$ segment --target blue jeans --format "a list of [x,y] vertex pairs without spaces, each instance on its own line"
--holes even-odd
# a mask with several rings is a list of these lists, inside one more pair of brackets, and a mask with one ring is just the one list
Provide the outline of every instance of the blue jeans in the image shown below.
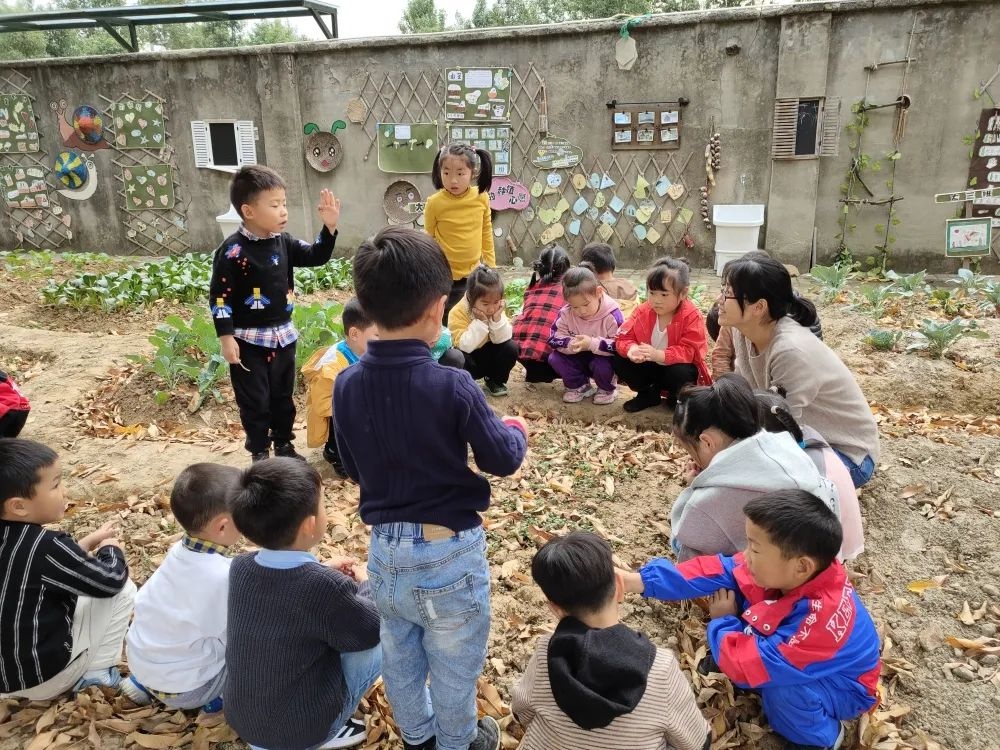
[[395,523],[373,526],[368,565],[370,584],[381,618],[381,640],[384,650],[384,685],[404,741],[415,746],[436,735],[438,750],[466,750],[477,736],[476,683],[484,665],[490,624],[489,577],[484,530],[480,526],[439,540],[425,540],[419,524]]
[[[381,644],[365,651],[341,653],[341,664],[347,691],[342,712],[331,725],[330,734],[327,739],[331,738],[343,727],[356,711],[361,700],[381,674],[383,658]],[[312,750],[322,746],[327,740],[313,747],[303,750]],[[250,744],[251,750],[265,750]]]
[[870,455],[866,455],[862,462],[859,464],[854,463],[853,460],[839,450],[833,449],[848,470],[855,488],[859,488],[868,482],[874,474],[875,470],[875,464]]

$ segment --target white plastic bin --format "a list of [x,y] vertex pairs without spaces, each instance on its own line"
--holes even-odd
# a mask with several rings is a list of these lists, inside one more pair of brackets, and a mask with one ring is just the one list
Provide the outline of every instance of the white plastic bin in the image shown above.
[[722,276],[722,270],[726,263],[758,248],[759,229],[763,225],[765,206],[760,204],[748,205],[714,205],[713,210],[713,223],[715,227],[715,267],[717,275]]
[[217,216],[216,220],[220,227],[223,234],[223,239],[227,238],[238,230],[242,222],[242,218],[232,205],[227,213]]

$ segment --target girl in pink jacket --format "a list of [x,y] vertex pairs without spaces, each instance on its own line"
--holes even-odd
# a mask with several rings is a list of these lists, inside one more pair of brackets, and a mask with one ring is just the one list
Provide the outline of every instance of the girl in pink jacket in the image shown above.
[[592,271],[586,268],[576,267],[568,270],[563,279],[563,296],[566,303],[561,309],[548,342],[553,350],[548,359],[549,364],[561,378],[565,387],[563,401],[576,404],[593,395],[595,404],[606,405],[614,402],[617,395],[616,380],[612,360],[617,332],[624,319],[618,304],[603,288]]

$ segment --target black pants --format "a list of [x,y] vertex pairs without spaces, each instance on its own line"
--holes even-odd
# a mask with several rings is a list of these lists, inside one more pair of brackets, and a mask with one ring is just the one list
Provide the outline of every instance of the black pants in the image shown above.
[[[468,371],[476,381],[485,377],[497,383],[506,384],[510,374],[517,360],[518,350],[517,344],[512,339],[500,344],[488,342],[471,353],[466,353],[456,348],[452,348],[442,356],[440,362],[449,366],[458,366]],[[461,357],[463,361],[459,363],[456,354]]]
[[30,410],[10,410],[0,418],[0,437],[9,438],[15,438],[19,435],[25,424]]
[[616,353],[613,358],[613,367],[620,381],[638,393],[667,391],[669,401],[674,401],[683,386],[696,383],[698,374],[696,367],[692,364],[661,365],[653,362],[636,363]]
[[447,326],[448,322],[448,316],[450,311],[462,298],[466,293],[468,277],[453,281],[452,289],[449,293],[443,316],[442,324]]
[[292,431],[296,412],[293,400],[295,380],[295,343],[279,349],[265,348],[237,339],[242,364],[230,365],[230,373],[242,425],[246,434],[245,448],[252,453],[261,453],[268,450],[273,440],[276,445],[290,442],[295,437]]
[[550,383],[556,380],[560,377],[546,361],[523,359],[518,360],[526,370],[525,382],[530,383]]

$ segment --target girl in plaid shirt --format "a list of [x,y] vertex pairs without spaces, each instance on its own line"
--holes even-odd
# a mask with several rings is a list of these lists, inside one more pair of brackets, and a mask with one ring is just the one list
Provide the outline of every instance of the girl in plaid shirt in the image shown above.
[[561,309],[565,304],[562,288],[562,278],[570,267],[570,260],[564,248],[557,244],[545,249],[533,266],[533,273],[526,291],[522,310],[513,323],[513,337],[519,348],[519,361],[526,370],[526,383],[551,382],[560,377],[547,362],[552,350],[548,342]]

